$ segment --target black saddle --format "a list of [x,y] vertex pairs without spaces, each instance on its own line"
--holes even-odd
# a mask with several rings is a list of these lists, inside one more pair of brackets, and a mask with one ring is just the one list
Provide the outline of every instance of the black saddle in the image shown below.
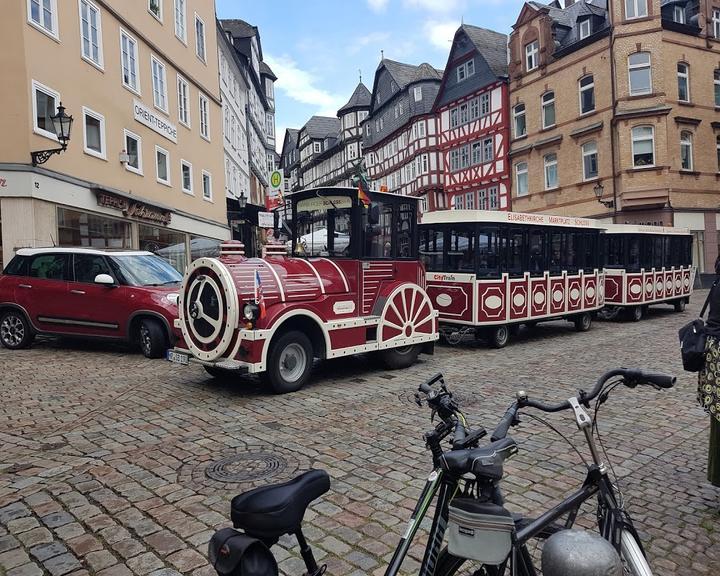
[[328,474],[323,470],[311,470],[285,483],[256,488],[235,497],[231,503],[231,517],[234,527],[241,529],[248,535],[265,540],[276,540],[282,535],[295,532],[299,529],[307,507],[310,503],[329,490],[330,482]]
[[516,442],[511,437],[506,437],[487,446],[471,449],[455,450],[445,453],[443,457],[446,469],[450,472],[461,475],[467,473],[472,473],[481,478],[492,480],[500,480],[503,475],[503,462],[509,457],[517,452]]

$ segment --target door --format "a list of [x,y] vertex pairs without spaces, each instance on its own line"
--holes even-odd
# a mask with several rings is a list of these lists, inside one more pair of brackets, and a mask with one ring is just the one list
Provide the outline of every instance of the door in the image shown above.
[[67,303],[68,297],[69,255],[61,253],[42,253],[31,256],[27,270],[27,276],[19,277],[15,289],[15,301],[26,310],[30,317],[32,324],[41,331],[74,333],[73,329],[68,327],[67,321],[68,317]]
[[90,335],[118,337],[122,334],[122,319],[127,318],[127,314],[123,315],[123,302],[127,288],[122,286],[108,286],[94,283],[96,276],[100,274],[107,274],[114,278],[117,284],[117,279],[111,270],[104,255],[88,253],[74,253],[72,257],[72,265],[73,275],[69,281],[68,300],[73,320],[77,326],[82,326],[83,331]]

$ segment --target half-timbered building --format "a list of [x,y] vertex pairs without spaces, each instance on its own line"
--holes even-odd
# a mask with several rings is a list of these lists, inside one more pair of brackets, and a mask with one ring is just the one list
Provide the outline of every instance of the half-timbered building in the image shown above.
[[463,23],[455,34],[435,106],[439,132],[439,147],[444,169],[444,190],[448,205],[457,209],[510,210],[511,179],[508,164],[509,136],[507,35]]
[[442,72],[425,63],[415,66],[383,58],[376,71],[369,116],[363,124],[363,147],[371,185],[373,189],[420,197],[422,210],[432,210],[446,206],[443,190],[443,168],[438,146],[438,132],[436,120],[432,107],[440,87]]

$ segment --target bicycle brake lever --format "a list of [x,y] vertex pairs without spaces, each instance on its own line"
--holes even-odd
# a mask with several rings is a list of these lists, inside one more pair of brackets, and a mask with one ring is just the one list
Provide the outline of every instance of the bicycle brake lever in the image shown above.
[[416,392],[414,395],[415,403],[420,407],[422,407],[422,402],[423,400],[420,394],[421,393]]

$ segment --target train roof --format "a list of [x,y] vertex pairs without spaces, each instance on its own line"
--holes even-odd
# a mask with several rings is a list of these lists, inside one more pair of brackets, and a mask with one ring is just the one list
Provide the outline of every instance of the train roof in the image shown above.
[[686,235],[690,235],[691,233],[689,229],[685,228],[635,224],[605,224],[606,229],[604,233],[611,234],[637,234]]
[[566,227],[590,229],[603,229],[607,226],[594,219],[577,217],[546,214],[533,214],[514,212],[483,210],[451,210],[441,210],[422,214],[421,224],[481,223],[479,222],[496,223],[521,224]]
[[[330,186],[322,187],[310,188],[301,190],[288,195],[289,198],[303,198],[306,196],[312,196],[319,192],[330,192],[357,194],[359,189],[355,187],[339,186]],[[370,198],[377,197],[379,201],[384,198],[391,198],[395,200],[410,201],[417,203],[419,199],[417,197],[401,195],[399,194],[369,190],[368,194]]]

